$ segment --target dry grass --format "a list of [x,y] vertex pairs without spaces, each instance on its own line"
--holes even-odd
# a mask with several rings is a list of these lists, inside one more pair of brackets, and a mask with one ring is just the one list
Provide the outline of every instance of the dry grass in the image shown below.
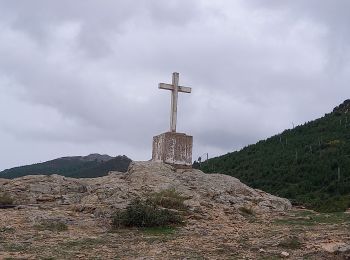
[[6,193],[0,193],[0,205],[13,205],[14,202],[12,198]]

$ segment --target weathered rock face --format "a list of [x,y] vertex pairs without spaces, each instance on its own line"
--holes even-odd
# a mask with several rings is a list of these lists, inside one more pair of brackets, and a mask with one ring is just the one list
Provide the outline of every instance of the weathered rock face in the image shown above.
[[291,205],[289,201],[246,186],[237,179],[226,175],[218,174],[206,174],[198,170],[176,170],[172,167],[163,163],[147,162],[133,162],[126,173],[112,172],[107,176],[91,179],[79,179],[69,178],[57,175],[45,176],[28,176],[11,180],[0,179],[1,189],[12,196],[17,204],[28,204],[45,203],[57,205],[70,205],[77,210],[88,211],[97,214],[101,212],[110,213],[117,208],[124,208],[133,198],[145,196],[150,193],[173,188],[190,199],[184,201],[192,210],[219,207],[234,213],[243,207],[251,209],[258,213],[274,211],[282,211],[290,209]]

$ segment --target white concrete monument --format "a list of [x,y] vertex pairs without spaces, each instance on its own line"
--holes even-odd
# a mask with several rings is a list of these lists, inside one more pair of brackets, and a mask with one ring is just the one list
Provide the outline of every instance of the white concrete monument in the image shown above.
[[170,131],[157,136],[153,137],[153,141],[152,160],[154,161],[167,163],[172,165],[177,168],[192,168],[192,155],[193,137],[185,134],[176,132],[177,116],[177,108],[178,92],[191,93],[191,88],[182,86],[179,86],[179,73],[173,72],[172,84],[160,83],[158,88],[172,91],[171,100],[170,127]]

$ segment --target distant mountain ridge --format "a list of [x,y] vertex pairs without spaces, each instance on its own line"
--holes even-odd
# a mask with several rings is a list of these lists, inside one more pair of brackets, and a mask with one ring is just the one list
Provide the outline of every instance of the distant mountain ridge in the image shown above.
[[11,179],[28,175],[44,175],[59,174],[67,177],[82,178],[90,178],[99,177],[107,175],[109,171],[113,171],[126,172],[131,161],[131,159],[124,155],[122,156],[112,157],[106,154],[102,155],[97,153],[84,156],[77,156],[63,157],[52,160],[46,162],[12,168],[0,172],[0,178],[4,178]]
[[258,188],[275,195],[288,198],[295,203],[304,205],[320,211],[343,211],[350,207],[350,100],[346,100],[323,117],[288,130],[252,145],[247,146],[241,150],[210,159],[201,165],[201,169],[206,172],[215,172],[227,174],[235,177],[253,188]]
[[113,157],[106,154],[100,155],[102,154],[95,153],[94,154],[90,154],[86,156],[71,156],[58,158],[58,159],[73,160],[90,161],[98,161],[102,162],[107,161],[113,159]]

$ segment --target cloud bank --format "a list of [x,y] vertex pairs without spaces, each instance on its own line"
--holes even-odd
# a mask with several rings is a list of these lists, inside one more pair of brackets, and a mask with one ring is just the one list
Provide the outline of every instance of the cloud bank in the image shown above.
[[276,0],[259,1],[255,0],[237,1],[179,0],[125,1],[50,1],[36,0],[24,1],[0,1],[0,169],[37,162],[68,155],[82,155],[94,152],[107,153],[112,155],[125,154],[136,160],[150,160],[152,136],[167,130],[169,125],[170,92],[156,89],[159,82],[171,82],[171,72],[180,72],[180,83],[193,88],[193,94],[180,94],[179,101],[178,130],[194,135],[194,159],[207,151],[212,156],[235,150],[254,142],[320,116],[348,98],[350,39],[350,17],[347,13],[350,3],[345,0],[280,1]]

